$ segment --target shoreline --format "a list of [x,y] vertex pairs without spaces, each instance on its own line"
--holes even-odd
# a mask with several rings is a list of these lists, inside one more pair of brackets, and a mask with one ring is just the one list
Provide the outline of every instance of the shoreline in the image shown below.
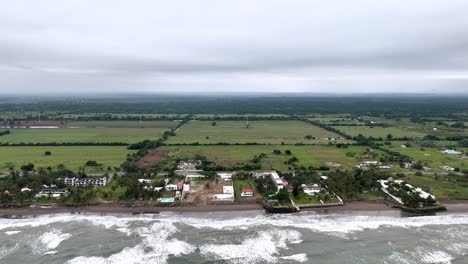
[[[128,206],[115,203],[111,204],[86,205],[78,206],[70,206],[60,205],[10,208],[0,208],[0,218],[11,218],[27,216],[34,216],[60,214],[97,214],[101,215],[124,214],[134,215],[149,214],[157,214],[161,212],[188,213],[232,212],[239,211],[264,211],[262,205],[258,204],[235,204],[217,205],[195,206],[177,206],[171,207],[149,206]],[[384,200],[369,200],[367,201],[357,201],[347,202],[341,206],[337,206],[321,208],[309,208],[300,210],[306,212],[313,211],[321,213],[355,211],[402,211],[398,208],[395,208],[385,203]],[[453,200],[444,202],[447,209],[444,213],[468,213],[468,201],[464,200]]]

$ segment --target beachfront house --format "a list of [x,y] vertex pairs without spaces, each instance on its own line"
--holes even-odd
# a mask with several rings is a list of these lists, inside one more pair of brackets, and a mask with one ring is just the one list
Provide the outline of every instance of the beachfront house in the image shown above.
[[184,185],[184,183],[183,182],[179,182],[175,184],[168,184],[165,186],[165,190],[168,191],[178,191],[183,189]]
[[64,183],[66,186],[85,187],[91,186],[98,187],[103,187],[107,185],[108,181],[107,182],[107,177],[103,177],[79,178],[74,177],[68,178],[68,177],[64,179]]
[[271,178],[277,189],[277,191],[279,191],[286,187],[288,185],[288,181],[284,179],[281,178],[276,171],[270,171],[272,172],[254,173],[253,176],[255,178],[260,178],[267,177],[271,177]]
[[320,192],[321,190],[321,186],[318,184],[302,184],[301,187],[303,190],[303,192],[307,194],[312,196]]
[[249,188],[243,188],[241,192],[241,196],[244,197],[252,197],[253,195],[253,189]]
[[234,190],[233,186],[223,186],[223,193],[221,194],[216,194],[213,196],[213,200],[210,201],[212,202],[233,202],[234,200]]

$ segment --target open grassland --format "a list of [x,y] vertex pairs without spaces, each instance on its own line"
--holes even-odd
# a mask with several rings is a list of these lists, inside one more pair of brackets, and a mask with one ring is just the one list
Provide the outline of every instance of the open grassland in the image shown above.
[[[94,160],[98,163],[103,165],[102,170],[107,170],[108,165],[113,168],[118,167],[126,160],[126,155],[133,152],[122,146],[71,146],[61,147],[53,146],[39,147],[26,146],[22,147],[0,147],[0,172],[7,172],[11,166],[18,170],[23,165],[29,163],[35,164],[35,168],[40,168],[55,167],[62,164],[67,168],[76,171],[81,167],[83,167],[88,160]],[[85,172],[98,172],[101,170],[97,167],[87,167]],[[52,155],[46,156],[45,151],[50,151]]]
[[[330,138],[340,137],[337,134],[301,121],[251,121],[247,129],[245,121],[216,121],[216,125],[213,126],[211,121],[202,121],[192,120],[177,130],[175,137],[171,137],[167,142],[169,144],[188,144],[198,142],[201,144],[210,144],[222,142],[229,143],[247,143],[270,144],[280,144],[283,142],[286,144],[305,143],[303,144],[322,143],[327,143],[330,141],[318,138]],[[304,138],[309,135],[318,139],[315,140],[311,139],[309,140]]]
[[443,198],[464,199],[468,199],[468,183],[456,183],[450,182],[444,179],[435,179],[434,176],[425,176],[405,175],[405,180],[409,183],[415,186],[423,188],[428,189],[430,193],[436,196],[436,198]]
[[361,134],[366,137],[372,137],[377,138],[381,137],[385,139],[389,133],[395,138],[401,138],[405,137],[412,138],[421,138],[425,136],[425,134],[416,131],[408,130],[396,127],[386,127],[374,126],[376,127],[368,126],[335,126],[334,128],[342,132],[351,136],[357,136]]
[[[191,159],[197,155],[203,155],[216,164],[228,167],[240,165],[251,164],[251,161],[255,155],[266,154],[266,156],[259,161],[263,170],[275,170],[285,171],[289,169],[290,165],[284,163],[294,156],[298,159],[297,165],[308,167],[311,166],[316,167],[325,166],[334,167],[329,165],[331,161],[334,166],[338,166],[342,168],[349,168],[355,166],[361,160],[367,160],[368,158],[361,155],[366,151],[366,147],[356,146],[351,146],[346,149],[340,149],[333,146],[318,145],[308,146],[273,146],[263,145],[241,146],[234,146],[165,146],[160,149],[171,150],[167,158],[174,158]],[[274,149],[281,150],[281,154],[273,154]],[[291,150],[292,155],[286,155],[284,150]],[[375,155],[381,155],[381,152],[374,150]],[[347,153],[353,153],[353,156],[347,155]]]
[[137,121],[84,121],[80,122],[70,122],[66,124],[66,127],[90,128],[154,128],[169,129],[173,128],[177,126],[179,122],[177,121],[141,121],[143,122]]
[[468,157],[465,155],[450,155],[441,153],[441,150],[433,148],[423,148],[415,146],[408,148],[402,148],[398,146],[393,145],[387,148],[400,153],[408,156],[415,160],[423,163],[430,167],[435,171],[442,171],[439,167],[443,165],[447,165],[453,167],[457,167],[461,169],[468,169]]
[[147,139],[154,140],[160,138],[167,129],[163,128],[52,128],[48,129],[44,128],[25,128],[21,129],[9,129],[11,133],[0,137],[0,142],[5,143],[78,143],[109,143],[113,142],[134,143]]

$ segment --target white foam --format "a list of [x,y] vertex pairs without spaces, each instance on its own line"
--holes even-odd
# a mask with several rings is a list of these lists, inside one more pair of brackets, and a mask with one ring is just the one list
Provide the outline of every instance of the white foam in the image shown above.
[[240,260],[244,263],[254,263],[265,262],[269,263],[278,261],[279,249],[287,249],[288,245],[295,241],[300,241],[301,235],[298,231],[292,230],[272,230],[259,232],[257,236],[245,239],[241,244],[211,244],[200,246],[200,253],[214,260],[225,260],[236,263]]
[[53,255],[57,253],[59,251],[49,251],[47,252],[46,252],[42,255]]
[[70,264],[119,264],[162,263],[166,263],[169,256],[178,256],[184,254],[190,254],[197,248],[185,242],[175,239],[167,239],[177,231],[176,227],[174,225],[163,222],[156,222],[151,225],[151,227],[144,227],[136,228],[135,231],[139,236],[143,238],[142,243],[135,246],[126,248],[119,252],[106,258],[102,257],[78,257],[73,259],[68,262]]
[[337,233],[345,234],[360,231],[367,229],[377,229],[383,227],[392,227],[409,228],[420,227],[430,225],[447,225],[468,224],[468,215],[448,215],[426,216],[407,218],[400,218],[392,216],[358,216],[336,215],[295,214],[297,215],[259,215],[255,217],[242,217],[223,220],[210,218],[192,218],[186,217],[180,220],[185,224],[198,228],[208,228],[224,230],[229,230],[242,229],[246,227],[255,227],[267,225],[286,228],[290,227],[308,229],[316,232]]
[[6,256],[14,252],[19,246],[19,245],[17,242],[14,247],[9,248],[4,245],[3,244],[0,248],[0,259],[1,259]]
[[18,231],[17,230],[13,231],[8,231],[4,232],[5,234],[10,236],[11,235],[17,234],[21,232],[22,231]]
[[289,260],[293,260],[299,262],[307,262],[308,260],[307,254],[303,253],[299,254],[295,254],[295,255],[281,257],[281,259]]
[[437,250],[438,251],[418,251],[421,256],[421,261],[424,263],[439,263],[446,264],[451,263],[451,260],[454,260],[452,256],[446,252]]
[[66,233],[62,233],[60,230],[52,229],[52,230],[43,234],[36,240],[31,243],[31,245],[34,254],[43,254],[52,249],[54,249],[58,247],[61,242],[71,237],[71,234]]

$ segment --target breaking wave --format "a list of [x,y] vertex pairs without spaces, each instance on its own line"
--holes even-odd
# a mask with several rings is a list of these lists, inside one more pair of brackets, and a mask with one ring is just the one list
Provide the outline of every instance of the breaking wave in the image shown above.
[[278,261],[279,249],[287,249],[289,244],[301,241],[301,235],[298,231],[292,230],[271,230],[259,232],[255,237],[246,238],[241,244],[210,244],[201,246],[200,249],[201,254],[215,260],[227,260],[234,263],[257,263],[261,262],[274,263]]
[[72,264],[124,264],[166,263],[169,256],[178,256],[182,254],[187,254],[192,253],[195,249],[195,247],[183,241],[175,239],[167,239],[178,230],[174,225],[158,222],[153,224],[149,228],[145,227],[136,228],[136,231],[143,239],[142,243],[130,248],[125,248],[120,252],[110,256],[108,258],[100,257],[78,257],[71,260],[67,263]]
[[39,238],[35,240],[31,243],[31,247],[33,251],[34,254],[44,254],[48,252],[49,250],[57,248],[61,242],[65,240],[70,238],[72,235],[67,233],[63,233],[59,230],[53,229],[51,231],[43,233]]

